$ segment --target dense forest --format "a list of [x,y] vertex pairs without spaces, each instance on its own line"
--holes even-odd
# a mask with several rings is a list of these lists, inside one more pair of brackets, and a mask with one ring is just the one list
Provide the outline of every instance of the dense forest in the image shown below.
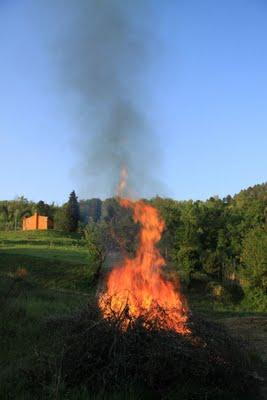
[[[237,302],[244,297],[248,298],[249,303],[255,303],[257,309],[262,310],[266,309],[267,303],[266,297],[267,289],[267,183],[250,187],[232,197],[228,196],[222,199],[218,197],[212,197],[205,201],[178,201],[166,198],[156,197],[149,200],[159,211],[165,220],[166,228],[159,246],[171,269],[178,272],[184,286],[190,290],[205,290],[215,296]],[[55,229],[72,232],[78,231],[85,236],[92,252],[97,248],[96,258],[104,253],[120,251],[121,247],[130,254],[134,253],[138,237],[138,226],[132,221],[131,211],[121,207],[115,197],[103,201],[99,199],[79,200],[73,191],[65,205],[46,204],[43,200],[35,203],[23,197],[10,201],[0,201],[0,230],[20,230],[23,217],[31,215],[35,212],[52,217],[55,224]]]

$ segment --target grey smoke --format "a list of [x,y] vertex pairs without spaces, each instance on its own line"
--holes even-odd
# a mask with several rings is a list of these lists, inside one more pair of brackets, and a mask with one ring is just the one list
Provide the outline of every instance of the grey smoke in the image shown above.
[[75,123],[77,123],[77,134],[75,140],[81,156],[75,171],[82,171],[83,187],[83,194],[89,196],[113,195],[117,184],[121,166],[126,165],[129,172],[129,184],[134,193],[141,196],[156,194],[160,189],[155,178],[160,160],[160,155],[157,148],[157,139],[149,123],[150,98],[146,83],[156,63],[158,42],[150,24],[156,2],[141,0],[71,0],[60,3],[64,10],[72,13],[64,30],[59,44],[60,54],[60,74],[65,90],[75,96]]

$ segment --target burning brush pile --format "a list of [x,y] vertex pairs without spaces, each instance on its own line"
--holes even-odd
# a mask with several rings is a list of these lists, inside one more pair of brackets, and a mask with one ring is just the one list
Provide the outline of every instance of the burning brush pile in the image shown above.
[[[60,355],[56,369],[51,367],[51,361],[42,355],[39,361],[40,368],[34,370],[34,379],[38,379],[42,386],[49,382],[61,380],[67,388],[75,388],[86,387],[89,393],[95,395],[113,393],[137,388],[148,394],[154,399],[176,399],[179,393],[181,399],[246,399],[257,398],[255,381],[251,372],[250,362],[245,352],[245,345],[240,341],[235,340],[219,325],[197,317],[188,316],[187,325],[187,332],[183,334],[171,329],[166,329],[164,324],[159,325],[159,321],[166,321],[168,315],[160,306],[156,309],[153,317],[148,313],[136,318],[132,316],[127,305],[121,312],[119,316],[115,313],[104,317],[96,304],[91,303],[87,309],[68,318],[62,318],[51,320],[47,323],[48,332],[54,332],[56,328],[61,330],[64,337],[64,348]],[[60,376],[55,376],[55,370],[60,372]],[[107,308],[113,302],[111,298]],[[230,397],[223,397],[226,393]],[[146,399],[145,395],[139,399]]]
[[133,201],[126,199],[120,199],[121,207],[132,207],[134,221],[140,224],[139,244],[135,258],[125,258],[122,264],[113,269],[108,277],[106,291],[100,294],[99,299],[99,306],[103,314],[104,318],[115,317],[120,318],[121,313],[124,313],[124,320],[122,328],[126,329],[128,324],[140,317],[144,319],[144,326],[148,325],[152,321],[161,329],[172,330],[181,334],[186,334],[190,332],[186,325],[187,319],[187,307],[185,301],[173,283],[164,279],[161,269],[165,265],[165,261],[156,247],[156,243],[160,240],[164,226],[164,222],[159,215],[157,210],[149,204],[142,201]]
[[[152,399],[174,398],[178,395],[185,399],[219,398],[227,392],[232,399],[251,398],[256,398],[254,381],[252,377],[250,363],[244,350],[244,344],[231,338],[221,326],[191,315],[178,286],[164,278],[161,269],[165,262],[156,246],[164,228],[164,223],[156,209],[146,202],[121,199],[121,206],[132,208],[134,220],[140,224],[140,244],[134,258],[126,258],[120,265],[113,269],[107,278],[105,290],[101,292],[95,302],[88,305],[87,309],[70,317],[51,320],[47,323],[48,332],[54,332],[56,328],[62,330],[64,346],[56,370],[60,372],[60,380],[68,387],[86,387],[89,393],[96,394],[117,392],[126,388],[140,388],[143,394],[140,398],[147,398],[144,393],[149,393]],[[34,376],[44,380],[58,380],[45,357],[42,357],[41,367],[42,372],[38,375],[38,367],[34,372]]]

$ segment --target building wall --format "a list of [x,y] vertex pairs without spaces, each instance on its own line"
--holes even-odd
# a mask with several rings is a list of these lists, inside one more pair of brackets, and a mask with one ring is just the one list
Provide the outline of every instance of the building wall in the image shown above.
[[36,212],[33,216],[24,218],[23,221],[23,230],[43,230],[52,229],[53,227],[53,222],[47,217],[38,215]]
[[38,216],[38,222],[37,227],[38,225],[37,229],[39,229],[43,230],[48,229],[48,217]]

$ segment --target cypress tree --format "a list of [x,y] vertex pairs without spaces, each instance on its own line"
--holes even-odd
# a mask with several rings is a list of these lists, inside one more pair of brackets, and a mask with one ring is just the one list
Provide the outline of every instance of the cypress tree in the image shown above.
[[67,230],[70,232],[76,232],[78,228],[78,225],[80,217],[80,213],[78,199],[74,190],[70,194],[68,202],[66,206],[66,212]]

